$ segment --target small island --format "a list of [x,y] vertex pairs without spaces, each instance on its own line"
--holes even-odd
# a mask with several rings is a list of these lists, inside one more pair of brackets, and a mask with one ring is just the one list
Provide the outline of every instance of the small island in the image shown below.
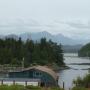
[[80,57],[88,57],[89,59],[90,55],[90,43],[89,43],[85,45],[79,50],[78,55]]

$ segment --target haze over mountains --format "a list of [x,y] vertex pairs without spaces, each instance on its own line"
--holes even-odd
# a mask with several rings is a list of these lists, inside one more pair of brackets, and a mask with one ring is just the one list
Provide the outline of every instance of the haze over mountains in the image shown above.
[[71,45],[84,44],[90,41],[88,40],[89,41],[83,40],[81,40],[81,41],[70,38],[65,36],[61,34],[54,35],[45,31],[41,32],[36,32],[34,33],[30,32],[32,33],[28,33],[18,34],[20,35],[16,34],[18,35],[14,34],[4,35],[0,35],[0,38],[4,39],[7,38],[11,38],[18,39],[20,36],[22,40],[25,41],[28,39],[31,39],[35,41],[39,41],[42,37],[44,37],[48,40],[50,40],[50,39],[54,42],[58,43],[59,45],[61,43],[63,45]]

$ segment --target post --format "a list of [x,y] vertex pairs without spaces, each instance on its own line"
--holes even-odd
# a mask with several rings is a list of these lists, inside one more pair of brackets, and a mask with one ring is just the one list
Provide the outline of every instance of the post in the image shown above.
[[25,81],[25,86],[27,86],[27,81]]
[[63,89],[65,89],[65,83],[63,81]]
[[3,85],[3,79],[1,82],[1,85]]
[[15,80],[13,80],[13,85],[15,85]]
[[40,84],[42,83],[38,82],[38,86],[42,85]]

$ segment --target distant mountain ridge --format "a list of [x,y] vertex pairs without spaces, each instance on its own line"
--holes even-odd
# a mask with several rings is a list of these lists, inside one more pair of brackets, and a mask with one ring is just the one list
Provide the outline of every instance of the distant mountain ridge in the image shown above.
[[66,53],[78,53],[78,51],[84,46],[82,45],[78,45],[80,44],[76,45],[63,45],[62,48],[65,54]]
[[24,40],[31,39],[35,41],[37,40],[37,41],[41,39],[43,37],[44,37],[48,40],[50,40],[51,38],[52,41],[57,43],[60,44],[60,43],[64,45],[71,45],[78,44],[77,41],[74,40],[70,38],[66,37],[65,36],[61,34],[53,35],[45,31],[41,32],[33,33],[24,33],[19,36],[23,39],[22,40],[26,41]]
[[44,37],[48,40],[50,40],[50,39],[54,42],[58,43],[59,45],[61,43],[63,45],[73,45],[82,44],[80,41],[72,39],[61,34],[53,35],[52,34],[45,31],[41,32],[38,32],[34,33],[30,32],[32,33],[25,33],[18,35],[13,34],[5,35],[6,36],[0,35],[1,40],[2,39],[9,38],[13,38],[17,40],[18,40],[20,36],[22,40],[25,41],[28,39],[30,39],[31,41],[31,39],[35,41],[39,41],[40,39]]

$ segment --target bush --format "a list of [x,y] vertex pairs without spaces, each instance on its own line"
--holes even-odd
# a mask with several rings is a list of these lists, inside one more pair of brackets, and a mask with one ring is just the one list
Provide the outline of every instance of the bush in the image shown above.
[[83,86],[84,83],[82,78],[80,77],[79,77],[75,80],[73,80],[73,82],[75,85],[76,86]]
[[26,89],[35,90],[41,90],[41,87],[37,86],[33,86],[29,85],[25,87]]
[[83,87],[75,87],[71,90],[89,90]]
[[76,85],[75,86],[87,87],[86,88],[90,87],[90,74],[88,74],[83,78],[79,77],[75,80],[72,82]]

